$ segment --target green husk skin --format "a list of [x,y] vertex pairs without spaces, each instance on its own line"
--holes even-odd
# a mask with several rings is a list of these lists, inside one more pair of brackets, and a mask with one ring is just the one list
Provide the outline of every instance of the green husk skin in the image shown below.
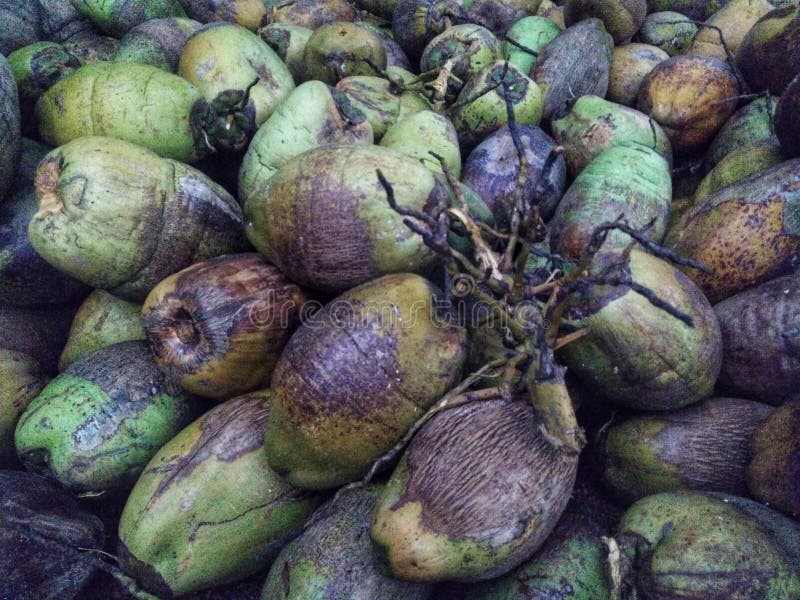
[[787,556],[797,573],[800,566],[800,538],[797,534],[798,528],[797,520],[787,518],[771,508],[748,498],[736,496],[729,496],[721,494],[709,494],[715,497],[733,505],[744,513],[752,520],[759,523],[770,531],[773,536],[785,549],[783,556]]
[[438,159],[433,157],[429,152],[434,152],[443,157],[450,173],[458,179],[461,175],[461,157],[457,133],[453,124],[446,116],[427,110],[415,113],[389,127],[380,142],[381,146],[392,149],[417,160],[433,171],[443,173],[443,168]]
[[11,67],[5,57],[0,56],[0,138],[2,142],[0,146],[0,203],[4,199],[12,183],[20,153],[21,135],[21,120],[17,85],[15,81]]
[[668,54],[659,48],[647,44],[631,43],[615,47],[612,54],[607,95],[608,100],[628,106],[635,106],[641,84],[650,71],[660,62],[669,58]]
[[170,17],[187,17],[179,0],[70,0],[79,12],[94,22],[101,30],[110,35],[119,38],[123,37],[132,28],[150,19]]
[[168,384],[152,357],[148,345],[143,341],[133,341],[102,348],[73,364],[49,383],[24,411],[16,428],[15,443],[19,457],[29,470],[49,476],[75,492],[105,492],[130,489],[147,463],[159,448],[196,417],[203,406]]
[[438,257],[424,243],[421,237],[406,227],[401,216],[388,205],[386,193],[375,172],[379,168],[393,188],[398,205],[420,210],[428,203],[438,202],[450,193],[446,186],[435,178],[433,173],[417,161],[392,150],[376,146],[348,145],[316,148],[289,160],[269,179],[262,193],[252,195],[245,200],[246,232],[252,244],[285,274],[303,287],[333,293],[340,292],[388,273],[429,272],[437,263]]
[[374,21],[360,21],[359,25],[376,35],[380,41],[386,54],[387,66],[387,73],[392,74],[392,69],[399,68],[408,71],[414,70],[410,60],[401,47],[394,38],[390,29],[386,26],[382,26]]
[[466,331],[437,314],[436,309],[441,292],[419,275],[399,274],[381,277],[347,292],[331,302],[298,329],[284,349],[272,377],[273,404],[267,426],[265,447],[270,464],[294,485],[310,489],[332,488],[362,477],[374,462],[395,445],[419,417],[459,379],[466,354]]
[[371,536],[396,577],[412,581],[481,581],[502,575],[517,566],[539,548],[555,526],[565,508],[575,481],[578,455],[561,451],[547,440],[530,404],[526,401],[487,400],[453,408],[435,415],[413,438],[390,478],[373,511]]
[[240,250],[245,247],[241,210],[233,197],[200,172],[186,165],[167,159],[125,141],[99,137],[82,137],[54,150],[42,161],[37,172],[36,186],[40,209],[32,218],[28,229],[32,245],[39,254],[58,269],[94,287],[107,290],[128,300],[141,301],[157,283],[167,276],[200,260]]
[[698,26],[690,21],[685,15],[671,11],[661,11],[648,14],[636,36],[637,41],[657,47],[670,56],[675,56],[687,53],[698,31]]
[[28,107],[36,103],[39,97],[57,82],[68,75],[81,65],[78,59],[70,54],[59,44],[52,42],[37,42],[17,50],[8,56],[8,60],[16,82],[20,96]]
[[700,203],[708,195],[748,177],[757,174],[761,171],[779,164],[788,158],[784,152],[776,136],[772,136],[767,139],[740,147],[730,152],[714,166],[698,185],[694,194],[694,203]]
[[16,466],[17,462],[16,450],[14,443],[14,432],[20,416],[26,407],[41,391],[49,380],[36,359],[26,354],[0,348],[0,466],[3,468]]
[[31,244],[28,233],[29,222],[37,210],[37,203],[33,187],[29,184],[10,195],[6,202],[0,205],[0,303],[24,307],[34,307],[51,305],[78,304],[89,292],[91,288],[57,270],[38,255]]
[[[544,96],[540,87],[515,67],[504,61],[495,61],[472,77],[463,87],[455,103],[449,112],[453,123],[456,128],[461,146],[465,152],[471,150],[489,135],[508,123],[508,115],[503,84],[507,85],[516,122],[521,125],[538,125],[543,116]],[[492,90],[481,95],[487,88]]]
[[773,279],[723,300],[715,306],[721,329],[724,351],[719,383],[722,388],[743,397],[753,398],[777,406],[790,394],[796,392],[800,381],[800,360],[795,349],[799,334],[797,325],[800,320],[800,278],[796,275],[787,275]]
[[345,94],[319,81],[309,81],[299,85],[255,134],[242,161],[239,176],[238,194],[243,204],[250,198],[262,195],[270,178],[288,161],[308,150],[327,145],[342,144],[358,144],[371,145],[373,141],[372,127],[361,112],[354,108]]
[[[645,235],[650,239],[659,243],[666,231],[672,196],[672,188],[669,165],[662,155],[643,144],[631,143],[613,146],[599,153],[579,174],[563,196],[550,223],[551,249],[562,256],[578,259],[591,240],[595,227],[623,215],[632,227],[638,229],[651,224]],[[626,233],[612,230],[608,235],[602,247],[604,251],[623,250],[632,240]]]
[[597,156],[609,147],[636,142],[657,151],[667,162],[670,167],[672,163],[672,152],[669,140],[661,127],[639,111],[609,101],[596,96],[586,95],[578,99],[564,118],[552,122],[553,137],[564,149],[564,156],[572,176],[576,176]]
[[36,113],[42,138],[53,146],[60,146],[79,137],[95,135],[108,136],[134,143],[149,149],[164,157],[186,162],[196,161],[206,150],[199,119],[206,107],[199,90],[182,78],[150,65],[123,63],[98,62],[85,65],[50,88],[37,103]]
[[376,144],[380,141],[389,126],[416,112],[430,109],[430,104],[419,94],[413,91],[395,93],[390,83],[384,78],[372,76],[354,76],[345,78],[336,83],[336,88],[349,96],[353,106],[365,115],[372,126]]
[[[598,286],[588,298],[594,305],[590,313],[574,315],[576,327],[589,327],[588,334],[564,347],[560,354],[568,368],[586,385],[598,395],[620,405],[641,410],[667,410],[689,405],[710,395],[719,372],[722,354],[719,326],[712,308],[700,290],[688,277],[665,261],[635,249],[630,256],[630,272],[633,281],[650,289],[660,298],[693,318],[693,328],[653,304],[626,286]],[[610,260],[618,259],[617,255],[601,255],[597,264],[598,270]]]
[[301,81],[304,65],[304,50],[309,38],[313,35],[313,30],[300,26],[284,23],[273,23],[259,29],[258,34],[261,39],[271,47],[286,65],[295,81]]
[[405,84],[412,84],[418,80],[418,75],[408,68],[405,68],[401,66],[388,66],[386,71],[389,76]]
[[271,469],[263,450],[265,422],[270,412],[270,393],[265,391],[233,399],[217,406],[184,429],[155,454],[129,496],[119,523],[120,553],[123,569],[137,579],[143,587],[163,598],[170,598],[242,578],[266,569],[278,551],[320,503],[322,497],[291,487]]
[[620,500],[628,504],[651,494],[684,490],[713,491],[742,495],[746,494],[745,471],[749,457],[748,442],[757,426],[770,415],[773,407],[749,400],[715,397],[687,407],[666,412],[636,416],[613,425],[605,434],[600,450],[604,465],[603,478],[606,485]]
[[21,129],[24,135],[35,135],[38,125],[35,115],[35,106],[38,100],[49,88],[81,66],[79,59],[66,51],[62,45],[52,42],[37,42],[14,51],[8,58],[19,92],[21,119]]
[[[529,50],[538,54],[546,45],[559,34],[561,30],[553,21],[548,18],[534,15],[523,18],[514,23],[507,33],[507,39],[511,39]],[[503,56],[523,73],[530,74],[537,59],[535,55],[514,45],[506,40],[502,46]]]
[[752,459],[747,468],[747,484],[752,496],[758,500],[788,514],[797,516],[800,512],[800,401],[795,397],[774,411],[757,429],[751,440]]
[[543,118],[548,119],[557,119],[563,117],[568,111],[574,99],[587,94],[605,97],[608,87],[610,67],[614,43],[600,20],[592,18],[584,20],[566,29],[545,46],[538,58],[531,74],[532,79],[540,86],[544,95],[544,105]]
[[252,31],[256,31],[265,15],[266,9],[266,2],[262,0],[180,0],[183,7],[191,18],[203,23],[222,21],[235,23]]
[[146,336],[142,328],[140,313],[141,308],[140,304],[127,301],[102,290],[94,290],[84,301],[79,308],[73,320],[67,342],[59,357],[59,370],[63,372],[66,368],[86,355],[101,348],[125,341],[145,340]]
[[601,538],[610,535],[620,511],[588,485],[581,485],[581,472],[572,499],[561,519],[540,550],[514,571],[496,580],[476,585],[469,595],[469,600],[612,600],[611,584],[607,574],[608,550]]
[[171,17],[173,18],[152,19],[134,27],[123,37],[116,51],[110,59],[116,62],[133,62],[151,65],[172,73],[177,71],[179,58],[188,38],[202,26],[200,22],[184,18]]
[[736,63],[752,91],[768,91],[779,96],[790,82],[800,71],[800,6],[791,4],[780,8],[776,8],[760,18],[748,32],[736,52]]
[[665,243],[680,255],[698,261],[707,267],[708,271],[703,272],[691,267],[682,267],[703,290],[711,302],[717,302],[747,288],[764,282],[778,275],[792,263],[793,257],[800,249],[800,223],[797,206],[800,201],[800,159],[793,159],[767,169],[709,195],[689,210],[667,233]]
[[431,590],[430,586],[401,581],[382,573],[369,538],[370,512],[383,486],[373,485],[365,488],[344,493],[335,502],[331,501],[318,509],[322,517],[282,550],[271,567],[262,592],[261,600],[398,600],[428,600]]
[[215,117],[211,116],[206,120],[204,129],[214,144],[234,150],[243,150],[259,126],[266,120],[294,89],[295,85],[291,74],[275,52],[255,34],[241,26],[225,23],[214,23],[205,26],[189,38],[183,49],[178,68],[178,74],[196,87],[206,99]]
[[103,524],[98,517],[81,509],[77,501],[61,487],[39,476],[21,471],[1,470],[0,475],[0,546],[7,550],[0,555],[0,570],[3,574],[0,590],[4,598],[16,600],[59,600],[77,598],[95,570],[98,559],[92,556],[103,547],[105,536]]
[[[450,27],[430,41],[425,48],[420,60],[420,71],[424,72],[441,69],[449,59],[453,61],[452,75],[463,84],[471,77],[502,57],[502,51],[500,43],[491,31],[479,25],[469,24],[463,24]],[[456,93],[462,87],[449,82]],[[529,72],[522,69],[523,74]]]
[[375,69],[369,63],[373,64],[380,69],[385,69],[387,65],[386,51],[379,37],[371,31],[355,23],[339,22],[320,26],[309,38],[304,48],[302,74],[302,81],[318,80],[333,85],[346,76],[370,76],[375,74]]
[[41,8],[38,2],[22,2],[18,0],[0,0],[0,54],[7,56],[15,50],[37,41],[42,38],[41,23]]
[[624,44],[630,41],[632,37],[640,28],[644,22],[647,15],[647,5],[646,0],[566,0],[564,14],[565,24],[569,26],[588,18],[597,18],[603,21],[606,30],[614,40],[615,44]]
[[800,73],[787,87],[779,99],[775,120],[775,130],[782,147],[789,156],[796,157],[800,156]]
[[705,161],[706,167],[709,171],[729,153],[744,146],[765,140],[774,134],[772,122],[777,106],[777,99],[773,96],[758,98],[735,112],[727,121],[717,134],[707,152]]
[[786,600],[800,596],[800,547],[800,524],[754,501],[734,496],[685,492],[657,494],[640,500],[625,513],[619,526],[617,539],[621,544],[624,556],[639,559],[641,563],[636,572],[629,574],[628,581],[642,596],[670,600],[689,598],[726,598],[732,600]]
[[75,306],[20,307],[0,303],[0,348],[16,351],[31,356],[37,360],[47,374],[57,373],[58,356],[66,341],[70,325],[76,310]]

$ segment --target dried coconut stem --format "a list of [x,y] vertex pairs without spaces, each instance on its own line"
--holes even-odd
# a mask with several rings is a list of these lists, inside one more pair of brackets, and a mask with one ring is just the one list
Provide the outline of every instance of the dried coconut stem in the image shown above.
[[608,550],[607,560],[608,572],[608,577],[611,583],[611,590],[610,594],[611,600],[621,600],[621,585],[622,581],[620,563],[621,558],[619,546],[614,538],[604,536],[601,538]]
[[507,60],[504,64],[502,73],[498,81],[490,84],[471,96],[453,104],[450,107],[451,110],[465,106],[479,99],[485,95],[501,87],[504,83],[506,74],[507,74],[509,64]]
[[506,35],[505,40],[507,42],[511,45],[536,58],[538,58],[539,52],[536,51],[526,46],[514,39]]
[[[530,169],[523,142],[520,138],[515,117],[513,103],[510,96],[508,83],[503,76],[502,82],[503,96],[505,104],[509,131],[516,151],[519,164],[517,171],[516,185],[512,194],[512,208],[510,237],[502,256],[500,263],[500,267],[503,272],[510,272],[513,263],[513,259],[519,239],[519,232],[522,219],[525,212],[524,199],[524,191]],[[506,69],[508,64],[506,61]]]

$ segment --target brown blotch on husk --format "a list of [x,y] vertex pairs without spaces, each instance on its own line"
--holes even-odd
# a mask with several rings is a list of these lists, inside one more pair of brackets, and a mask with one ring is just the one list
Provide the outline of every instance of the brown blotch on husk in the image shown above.
[[164,280],[150,293],[143,307],[142,323],[160,367],[190,392],[206,397],[223,399],[266,386],[278,357],[295,325],[299,323],[299,312],[306,298],[302,291],[259,254],[249,253],[214,258],[194,265]]
[[723,62],[718,59],[691,55],[680,55],[666,60],[656,65],[643,82],[639,92],[637,105],[638,109],[652,117],[665,131],[676,154],[698,151],[704,148],[735,110],[740,90],[738,81],[732,70]]
[[294,0],[290,2],[282,2],[274,0],[268,0],[267,5],[267,12],[262,22],[263,25],[274,23],[286,23],[300,26],[315,30],[323,25],[339,22],[351,22],[357,20],[358,12],[354,6],[345,0]]
[[555,119],[563,117],[568,111],[574,100],[581,96],[589,94],[605,97],[608,87],[612,53],[615,43],[599,19],[592,18],[581,21],[563,31],[544,47],[537,60],[530,77],[544,90],[544,119]]
[[[395,575],[410,580],[450,580],[473,581],[495,577],[518,565],[541,545],[555,526],[570,497],[577,469],[577,456],[558,449],[547,439],[531,406],[525,401],[493,400],[468,404],[439,413],[416,434],[389,483],[389,489],[397,478],[400,482],[399,499],[389,506],[380,500],[373,515],[372,537],[386,555]],[[449,557],[441,545],[453,546],[467,542],[481,556],[461,555],[455,547]],[[419,505],[417,514],[410,508]]]
[[752,459],[747,468],[747,485],[753,497],[784,512],[797,516],[800,512],[800,398],[796,394],[782,406],[776,409],[768,419],[759,425],[751,440]]
[[719,320],[723,343],[723,356],[719,383],[724,389],[744,397],[754,398],[777,406],[787,395],[796,391],[800,385],[800,331],[797,326],[800,321],[800,276],[796,273],[771,280],[728,298],[713,307]]
[[800,249],[800,224],[794,207],[800,197],[800,158],[782,163],[708,195],[698,204],[687,211],[682,219],[666,234],[665,243],[682,255],[698,261],[707,267],[707,272],[685,266],[686,271],[703,290],[713,304],[749,287],[771,279],[790,266],[794,256]]

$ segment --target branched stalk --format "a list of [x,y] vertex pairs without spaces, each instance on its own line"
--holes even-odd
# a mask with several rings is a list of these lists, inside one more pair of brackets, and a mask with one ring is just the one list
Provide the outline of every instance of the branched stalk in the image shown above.
[[621,588],[622,584],[621,567],[620,563],[621,559],[619,546],[614,538],[604,536],[601,538],[608,550],[607,562],[608,568],[608,577],[611,583],[611,592],[610,596],[612,600],[621,600]]
[[[595,229],[595,234],[608,232],[612,230],[618,230],[624,232],[645,248],[650,253],[669,262],[682,266],[689,266],[707,273],[711,272],[710,268],[692,259],[682,257],[670,249],[660,245],[645,236],[643,230],[638,230],[632,227],[623,220],[619,219],[613,222],[607,222],[602,224]],[[649,229],[650,225],[646,227]]]
[[543,419],[542,431],[553,446],[568,453],[578,454],[586,444],[586,437],[576,418],[573,405],[565,384],[564,377],[566,369],[555,362],[553,348],[547,338],[546,331],[539,329],[533,359],[530,366],[523,377],[531,403],[539,416]]
[[515,319],[513,314],[510,313],[507,307],[503,305],[490,295],[476,288],[472,293],[474,300],[488,307],[491,311],[494,322],[500,324],[508,329],[517,343],[524,341],[530,335],[524,326]]
[[583,328],[557,338],[553,344],[553,350],[557,351],[570,343],[582,338],[589,334],[589,328]]
[[513,260],[517,245],[519,241],[519,232],[522,219],[526,211],[524,204],[524,192],[529,174],[530,167],[522,140],[520,138],[508,84],[504,77],[502,81],[503,96],[505,104],[509,129],[510,134],[517,154],[519,165],[517,172],[516,184],[512,196],[512,210],[510,236],[500,263],[500,268],[505,274],[512,269]]
[[511,236],[507,233],[502,232],[478,220],[476,223],[479,229],[493,238],[500,240],[506,240]]
[[505,392],[504,397],[509,400],[516,393],[518,385],[519,373],[524,363],[530,360],[529,354],[520,351],[517,355],[508,360],[504,368],[503,375],[503,387]]
[[431,155],[439,161],[447,181],[459,204],[459,208],[449,208],[448,213],[462,224],[466,230],[473,245],[475,255],[482,271],[489,272],[489,277],[501,281],[505,281],[504,275],[500,272],[497,255],[491,250],[481,234],[481,229],[470,215],[468,206],[459,188],[458,181],[453,175],[444,158],[431,150]]
[[507,60],[504,64],[503,70],[499,79],[499,80],[488,85],[473,95],[455,103],[450,106],[451,110],[465,106],[479,99],[485,95],[495,90],[503,85],[508,69],[509,64]]
[[[436,207],[432,210],[432,214],[397,205],[392,185],[378,168],[376,174],[387,195],[387,201],[391,208],[403,216],[410,217],[417,220],[404,219],[404,224],[414,232],[421,236],[426,245],[438,254],[452,275],[457,275],[462,269],[477,282],[485,283],[492,292],[502,296],[508,291],[509,282],[504,278],[491,277],[492,272],[483,269],[461,253],[450,246],[448,239],[451,222],[448,207]],[[484,258],[490,266],[497,261],[494,254],[481,239],[481,244],[485,254]],[[478,230],[470,216],[468,228]],[[466,208],[465,218],[468,213]]]
[[441,111],[442,107],[444,106],[450,79],[455,77],[452,72],[455,65],[455,61],[449,57],[439,71],[437,76],[433,82],[426,84],[426,87],[433,91],[433,95],[431,99],[434,110]]
[[[533,243],[541,241],[543,224],[538,212],[539,190],[529,202],[523,192],[530,168],[517,128],[507,82],[501,78],[509,125],[519,162],[510,231],[500,236],[481,228],[470,212],[456,181],[442,157],[433,154],[441,163],[456,206],[448,200],[420,211],[398,206],[391,185],[379,170],[378,179],[386,191],[388,203],[442,260],[451,282],[469,277],[472,284],[463,290],[476,303],[489,309],[488,321],[503,337],[505,356],[487,367],[502,368],[502,379],[500,385],[481,389],[470,389],[488,372],[485,368],[469,377],[447,394],[413,426],[394,448],[374,463],[363,480],[346,486],[343,490],[364,485],[401,452],[416,433],[430,418],[445,409],[475,401],[500,398],[509,399],[524,390],[541,421],[541,433],[558,450],[573,455],[579,453],[586,443],[585,435],[578,423],[564,380],[566,369],[555,361],[555,351],[587,335],[586,328],[562,333],[562,324],[570,309],[582,307],[596,286],[624,286],[648,299],[653,305],[690,325],[692,318],[647,288],[631,280],[629,266],[630,254],[637,243],[655,255],[680,265],[703,268],[699,263],[681,257],[645,237],[652,223],[638,229],[631,227],[622,215],[597,227],[579,259],[568,266],[558,256],[546,256],[558,266],[546,282],[533,286],[527,284],[525,264]],[[609,233],[618,230],[632,238],[628,246],[598,268],[595,261]],[[450,246],[447,235],[455,223],[468,234],[473,246],[472,256],[466,256]],[[485,238],[506,244],[497,251]],[[559,155],[556,149],[548,158],[550,166]],[[527,226],[531,217],[536,220],[533,227]],[[540,296],[544,294],[550,295],[545,302]]]

